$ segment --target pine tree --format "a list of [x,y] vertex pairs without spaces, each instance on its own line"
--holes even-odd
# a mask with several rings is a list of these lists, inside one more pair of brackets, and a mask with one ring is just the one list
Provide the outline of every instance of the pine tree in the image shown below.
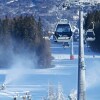
[[97,52],[97,51],[100,52],[100,43],[99,45],[100,41],[100,11],[96,11],[98,10],[88,13],[86,18],[85,19],[85,26],[84,24],[85,30],[86,30],[90,28],[91,28],[92,24],[91,26],[91,22],[94,22],[94,31],[96,40],[92,42],[89,42],[89,45],[91,45],[91,49]]
[[[11,57],[11,51],[13,51],[13,53],[20,55],[24,55],[26,56],[30,54],[32,55],[30,56],[34,62],[34,51],[38,57],[38,61],[37,62],[39,63],[39,67],[38,67],[39,69],[41,65],[42,65],[41,69],[42,68],[50,66],[50,59],[51,55],[50,54],[49,41],[46,41],[43,37],[42,32],[43,34],[42,29],[42,23],[40,17],[38,21],[36,21],[34,17],[32,15],[28,15],[24,16],[20,15],[22,16],[18,16],[14,18],[10,18],[6,17],[4,18],[6,19],[0,20],[0,41],[2,41],[1,43],[3,46],[4,51],[3,49],[3,51],[7,53],[2,53],[4,56],[5,54],[4,58],[4,60],[7,55],[10,57]],[[1,63],[3,59],[3,58],[0,58],[1,59],[0,62]],[[13,61],[10,59],[12,58],[8,59],[10,60],[9,62]],[[7,61],[5,59],[5,63],[6,64]],[[1,49],[1,44],[0,47]],[[7,65],[4,65],[6,66],[7,66]]]

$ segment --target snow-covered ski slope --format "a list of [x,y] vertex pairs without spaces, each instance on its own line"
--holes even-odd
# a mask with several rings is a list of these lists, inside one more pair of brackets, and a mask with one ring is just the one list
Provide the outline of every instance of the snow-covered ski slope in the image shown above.
[[[73,88],[75,89],[77,86],[77,77],[78,61],[78,54],[79,50],[78,52],[79,47],[78,49],[79,44],[78,42],[74,42],[74,58],[75,58],[74,60],[70,60],[70,48],[63,48],[62,44],[60,43],[52,43],[52,52],[55,59],[56,67],[54,67],[59,69],[59,70],[63,69],[67,74],[67,72],[70,73],[69,77],[71,78],[68,80],[67,81],[66,85],[65,87],[64,85],[64,90],[66,86],[67,88],[69,85],[70,84],[70,86],[73,90]],[[85,45],[84,47],[85,57],[86,73],[86,87],[87,91],[86,92],[86,96],[87,100],[99,100],[100,98],[99,94],[100,90],[100,84],[99,86],[100,82],[99,76],[100,74],[100,70],[99,65],[100,67],[99,63],[100,65],[100,53],[96,53],[92,51],[91,50],[90,48]],[[71,83],[69,83],[68,82],[71,80]],[[67,80],[68,78],[68,77],[67,75]],[[74,84],[74,87],[73,86]]]
[[[23,70],[24,73],[22,75],[20,71],[18,74],[19,68],[18,72],[16,69],[15,73],[13,73],[11,72],[15,70],[0,70],[0,84],[4,83],[4,81],[9,81],[7,85],[7,89],[3,91],[5,93],[0,92],[0,100],[12,100],[12,96],[15,95],[15,92],[31,91],[32,99],[33,100],[41,100],[43,96],[44,97],[47,96],[48,88],[48,83],[53,84],[55,91],[57,90],[57,85],[60,83],[62,85],[64,94],[66,98],[72,90],[76,90],[77,88],[78,63],[78,45],[77,41],[76,44],[74,41],[74,55],[75,59],[74,60],[70,60],[70,49],[69,47],[65,48],[63,48],[62,43],[55,43],[51,38],[51,49],[52,55],[54,58],[52,62],[53,68],[45,69],[23,69]],[[100,77],[99,79],[100,73],[100,54],[92,52],[90,49],[85,46],[85,53],[86,71],[86,75],[87,83],[86,81],[87,86],[87,90],[86,94],[87,100],[100,100],[100,94],[99,96],[100,90]],[[21,100],[23,99],[19,99],[17,100]],[[19,94],[22,95],[22,93]]]

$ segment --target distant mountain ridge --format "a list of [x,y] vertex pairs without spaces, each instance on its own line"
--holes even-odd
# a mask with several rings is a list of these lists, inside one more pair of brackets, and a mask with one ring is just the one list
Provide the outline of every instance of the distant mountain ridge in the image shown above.
[[[9,14],[13,16],[14,15],[26,13],[33,13],[37,11],[37,12],[40,11],[41,11],[42,14],[42,11],[47,9],[47,10],[50,8],[52,8],[53,5],[57,3],[56,0],[1,0],[0,3],[0,17],[4,16],[5,15],[9,15]],[[42,9],[45,8],[46,8],[46,9]]]
[[58,9],[57,9],[62,2],[66,0],[1,0],[0,3],[0,18],[4,18],[5,16],[12,17],[22,15],[30,14],[35,16],[36,18],[41,17],[43,21],[44,26],[48,26],[49,23],[54,22],[55,22],[55,19],[56,21],[58,15],[57,13]]
[[[78,16],[78,10],[75,5],[72,5],[70,6],[74,8],[69,9],[69,10],[65,8],[66,9],[62,9],[62,5],[64,7],[63,3],[67,0],[0,0],[0,18],[4,18],[6,15],[10,17],[12,17],[22,15],[30,14],[35,16],[35,18],[41,17],[43,22],[43,26],[48,28],[49,30],[53,28],[54,28],[55,25],[57,21],[58,21],[62,18],[67,18],[69,20],[73,21],[73,16],[75,16],[73,15]],[[90,8],[86,8],[86,10],[88,10],[92,9],[91,6]],[[48,27],[49,25],[49,29]]]

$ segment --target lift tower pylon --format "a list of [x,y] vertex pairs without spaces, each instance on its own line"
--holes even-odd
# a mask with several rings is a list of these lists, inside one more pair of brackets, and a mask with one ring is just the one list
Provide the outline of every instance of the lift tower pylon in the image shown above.
[[83,28],[83,12],[80,4],[79,11],[79,18],[80,22],[79,31],[79,50],[78,63],[78,94],[77,92],[78,96],[77,94],[77,100],[86,100],[85,91],[86,93],[86,85],[85,72],[85,67],[84,54],[84,35],[83,31],[84,33]]

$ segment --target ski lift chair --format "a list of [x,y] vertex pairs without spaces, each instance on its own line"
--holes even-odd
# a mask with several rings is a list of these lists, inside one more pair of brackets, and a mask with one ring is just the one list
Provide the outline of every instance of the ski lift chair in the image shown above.
[[95,41],[95,34],[93,30],[94,29],[88,29],[86,32],[86,41]]
[[54,37],[54,41],[59,42],[69,42],[71,39],[72,33],[70,24],[69,24],[67,20],[67,23],[63,23],[65,22],[61,23],[63,22],[58,23],[55,31]]

